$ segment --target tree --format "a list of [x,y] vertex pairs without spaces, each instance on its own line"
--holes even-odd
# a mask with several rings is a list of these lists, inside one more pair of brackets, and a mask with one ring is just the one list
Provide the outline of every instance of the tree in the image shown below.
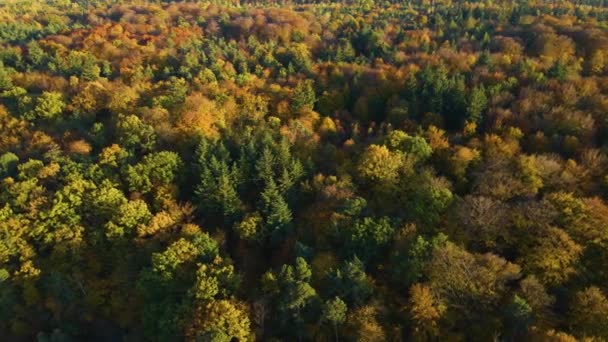
[[310,52],[307,45],[302,43],[296,43],[290,45],[288,52],[288,58],[290,59],[288,64],[292,65],[297,71],[301,71],[305,72],[309,70],[312,63],[311,59]]
[[384,248],[391,240],[394,229],[386,217],[376,220],[370,217],[366,217],[356,221],[352,224],[342,228],[340,233],[345,241],[345,247],[344,251],[348,257],[356,256],[365,261],[374,260],[379,257]]
[[129,186],[129,191],[137,191],[142,193],[146,193],[159,186],[167,186],[172,184],[178,175],[182,165],[181,158],[174,152],[164,151],[147,154],[139,163],[134,166],[129,165],[126,172],[126,176]]
[[286,292],[284,299],[279,305],[284,308],[284,310],[293,312],[293,314],[297,321],[300,321],[299,312],[310,303],[311,299],[316,296],[316,292],[312,286],[306,282],[297,282],[290,286],[289,286]]
[[[312,273],[309,265],[302,257],[296,258],[295,266],[289,265],[283,265],[280,272],[267,272],[262,279],[262,289],[273,298],[280,315],[276,317],[281,327],[289,334],[296,334],[300,338],[303,331],[302,323],[304,323],[305,316],[302,314],[312,303],[317,296],[316,290],[309,283]],[[294,332],[294,324],[296,328]]]
[[135,153],[140,151],[145,152],[153,150],[156,144],[156,134],[153,127],[144,123],[135,115],[119,115],[116,125],[116,129],[117,141],[119,145],[128,149]]
[[558,212],[557,223],[565,229],[577,242],[581,244],[589,242],[608,247],[608,232],[600,228],[608,222],[608,207],[600,198],[578,198],[572,193],[559,192],[549,194],[544,198]]
[[351,311],[347,319],[347,328],[346,330],[350,339],[363,342],[373,342],[384,341],[388,338],[381,325],[378,321],[378,306],[368,305]]
[[405,241],[399,241],[399,235],[397,238],[398,245],[393,252],[391,269],[393,274],[393,278],[399,283],[409,287],[413,284],[422,280],[425,274],[426,265],[431,259],[435,249],[445,246],[448,240],[446,235],[441,233],[429,239],[421,235],[418,235]]
[[164,94],[154,98],[154,105],[160,106],[164,107],[168,109],[174,109],[178,105],[182,104],[185,100],[188,92],[188,86],[186,81],[182,78],[177,78],[173,76],[166,81],[161,83],[160,85],[164,90]]
[[409,305],[409,310],[411,318],[414,324],[414,329],[413,333],[419,340],[427,340],[435,338],[439,335],[439,331],[438,322],[442,317],[446,309],[444,304],[440,302],[437,297],[429,287],[421,284],[414,284],[409,291],[410,296]]
[[531,325],[533,321],[533,310],[526,300],[522,298],[517,295],[516,294],[508,305],[506,309],[507,323],[509,327],[510,332],[513,336],[517,336],[528,330]]
[[95,56],[86,51],[76,51],[72,50],[65,56],[57,56],[54,58],[58,59],[58,65],[62,73],[69,76],[77,76],[87,81],[93,81],[100,77],[101,68],[97,64]]
[[31,116],[29,115],[31,118],[51,120],[57,119],[61,114],[65,108],[65,104],[63,100],[63,95],[58,92],[43,92],[41,96],[36,99],[36,103]]
[[247,214],[243,220],[235,224],[234,228],[239,238],[248,241],[259,241],[262,234],[261,230],[262,226],[262,218],[259,213],[256,212],[248,215]]
[[508,236],[506,227],[508,219],[509,207],[503,203],[490,197],[466,195],[459,204],[457,209],[457,213],[461,226],[466,234],[466,238],[470,241],[473,247],[487,249],[499,247],[504,247],[496,245],[501,241],[507,241],[512,238]]
[[[216,327],[228,334],[235,333],[243,333],[238,327],[250,324],[239,314],[242,310],[237,310],[232,303],[221,303],[213,298],[219,296],[228,297],[234,288],[235,280],[233,270],[229,264],[219,256],[219,246],[208,234],[197,232],[185,238],[180,238],[161,251],[151,255],[151,266],[142,270],[136,285],[144,300],[143,317],[144,334],[148,338],[158,340],[170,340],[182,335],[185,328],[184,321],[192,314],[191,326]],[[229,317],[215,316],[225,310]],[[237,324],[233,319],[242,322]],[[201,311],[209,313],[201,315]],[[212,286],[217,283],[217,287]]]
[[607,341],[608,233],[608,0],[513,1],[469,0],[376,1],[372,0],[321,1],[29,0],[0,0],[0,341],[110,340],[193,341],[470,341]]
[[424,137],[418,136],[411,136],[399,130],[394,130],[387,135],[386,142],[386,146],[392,150],[396,150],[404,152],[414,157],[419,161],[423,161],[430,157],[433,151],[431,147],[427,142]]
[[270,148],[267,147],[262,150],[262,152],[255,164],[255,169],[257,174],[257,178],[261,181],[268,183],[274,181],[275,176],[275,172],[274,170],[276,161],[273,152]]
[[227,119],[225,110],[219,106],[216,102],[211,100],[199,93],[193,93],[185,98],[184,103],[180,105],[177,99],[178,103],[164,103],[170,100],[164,98],[161,102],[162,106],[174,111],[171,106],[175,106],[179,105],[179,118],[176,125],[178,129],[182,132],[195,137],[202,136],[210,138],[218,138],[220,129],[225,128]]
[[396,153],[392,153],[389,149],[384,146],[375,145],[371,145],[366,148],[361,157],[357,169],[358,173],[363,180],[372,184],[383,184],[390,185],[395,183],[401,169],[404,165],[403,155]]
[[403,178],[400,185],[403,189],[398,193],[405,198],[406,208],[408,208],[404,216],[420,225],[422,227],[434,227],[452,203],[455,197],[450,188],[450,183],[444,178],[437,177],[432,174],[430,170],[421,170],[421,172],[415,174],[410,178]]
[[219,218],[230,225],[240,218],[242,203],[237,190],[240,171],[234,163],[230,167],[231,159],[223,144],[214,146],[205,139],[201,139],[197,152],[197,160],[196,164],[199,182],[195,190],[199,207],[202,213],[210,219]]
[[353,62],[356,56],[356,52],[353,47],[350,41],[345,38],[341,38],[339,42],[338,46],[336,50],[336,57],[335,57],[337,62]]
[[309,111],[313,110],[316,99],[315,93],[312,80],[306,80],[298,83],[294,91],[292,99],[291,107],[293,112],[297,113],[304,110]]
[[563,283],[575,275],[577,271],[576,267],[583,248],[570,238],[570,237],[564,230],[554,227],[545,227],[542,231],[534,240],[533,245],[528,248],[523,248],[524,252],[521,261],[525,269],[537,275],[544,284],[556,286]]
[[587,61],[587,67],[590,73],[600,75],[604,72],[608,63],[608,56],[604,50],[597,50],[592,53],[590,57]]
[[561,81],[565,81],[567,77],[569,72],[567,65],[561,60],[557,60],[553,65],[548,71],[548,73],[547,73],[550,77],[555,78]]
[[351,261],[345,261],[341,267],[330,272],[328,276],[329,287],[329,291],[333,296],[337,296],[344,299],[350,306],[360,306],[367,302],[373,291],[372,280],[365,272],[364,265],[358,258],[354,257]]
[[17,169],[17,164],[19,160],[18,156],[13,153],[9,152],[7,152],[1,155],[0,156],[0,175],[5,176],[9,176],[13,174],[14,174]]
[[12,88],[13,86],[12,80],[11,78],[12,70],[8,68],[0,61],[0,91],[4,91]]
[[118,216],[119,218],[120,208],[128,202],[128,200],[122,191],[117,188],[108,180],[104,180],[97,188],[93,190],[89,199],[89,202],[86,208],[88,214],[95,220],[110,220]]
[[27,44],[27,58],[31,63],[35,67],[43,67],[45,62],[48,57],[37,41],[32,41]]
[[488,105],[488,99],[486,95],[486,91],[483,85],[472,89],[467,108],[467,117],[468,121],[475,123],[480,123],[482,119],[482,115]]
[[346,304],[338,297],[336,297],[332,300],[327,300],[324,306],[322,316],[324,320],[333,324],[336,342],[338,341],[338,325],[342,323],[346,320],[347,308]]
[[197,264],[198,268],[194,285],[190,288],[189,293],[199,302],[203,302],[220,298],[228,298],[239,288],[241,277],[234,272],[234,266],[230,264],[229,260],[220,257],[216,255],[210,262],[202,263]]
[[280,241],[288,232],[291,225],[292,217],[292,213],[284,199],[279,192],[276,185],[272,179],[267,184],[264,190],[260,195],[261,199],[261,211],[264,217],[267,230],[275,241]]
[[449,242],[443,247],[435,249],[431,260],[428,265],[428,274],[429,284],[431,288],[447,306],[448,314],[453,313],[453,318],[461,322],[462,326],[467,326],[474,322],[483,322],[479,329],[471,329],[469,334],[489,335],[492,330],[492,311],[507,293],[509,283],[520,277],[520,267],[492,254],[472,254]]
[[599,338],[608,338],[608,300],[599,288],[593,286],[577,292],[571,305],[570,318],[575,332],[578,336],[585,337],[591,336]]
[[192,319],[185,333],[188,341],[198,341],[202,340],[207,341],[228,342],[234,339],[238,341],[248,341],[251,334],[250,321],[244,304],[229,300],[215,300],[199,306],[195,311]]
[[106,225],[106,236],[110,239],[117,239],[125,236],[129,237],[135,235],[136,229],[139,224],[147,224],[152,216],[148,208],[148,205],[143,200],[134,200],[123,203],[116,214]]

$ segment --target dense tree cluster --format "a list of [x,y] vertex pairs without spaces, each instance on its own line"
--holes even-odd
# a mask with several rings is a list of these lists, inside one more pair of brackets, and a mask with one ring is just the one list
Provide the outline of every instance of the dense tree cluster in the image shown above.
[[331,1],[214,1],[208,2],[67,0],[7,1],[0,3],[0,331],[8,341],[146,340],[155,341],[435,341],[531,340],[536,341],[608,341],[608,9],[604,0]]

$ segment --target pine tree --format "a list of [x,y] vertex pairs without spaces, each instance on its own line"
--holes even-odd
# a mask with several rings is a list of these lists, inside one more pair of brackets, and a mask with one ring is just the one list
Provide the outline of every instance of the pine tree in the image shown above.
[[338,325],[342,323],[346,320],[347,306],[339,297],[335,297],[334,299],[326,301],[323,310],[323,320],[329,322],[333,325],[335,337],[336,342],[339,340],[338,335]]
[[262,212],[265,218],[266,226],[272,237],[275,240],[279,239],[285,236],[290,226],[292,219],[292,213],[284,199],[280,193],[273,179],[271,179],[267,184],[264,190],[261,194],[261,198]]
[[298,112],[302,110],[312,110],[316,101],[316,98],[312,80],[306,80],[306,81],[298,83],[298,85],[296,86],[292,100],[292,109],[294,112]]
[[478,123],[482,120],[482,115],[488,104],[488,100],[486,94],[485,89],[482,84],[482,86],[476,87],[472,90],[468,105],[467,110],[468,121]]
[[230,177],[226,174],[222,174],[217,181],[218,182],[216,190],[216,201],[220,203],[221,211],[225,219],[231,221],[240,211],[241,201],[236,190],[234,185],[231,181]]
[[241,211],[242,203],[237,190],[240,171],[237,166],[233,163],[232,167],[228,166],[231,161],[229,152],[223,144],[213,146],[204,139],[199,144],[197,151],[197,167],[199,182],[195,192],[199,201],[199,207],[203,213],[212,216],[221,217],[227,224],[231,225],[239,218]]
[[257,173],[257,179],[267,183],[273,180],[275,176],[274,172],[275,158],[272,150],[268,147],[263,149],[263,150],[261,155],[257,161],[255,165],[255,169]]
[[199,207],[207,214],[221,216],[227,223],[232,224],[234,220],[238,218],[242,204],[237,191],[235,178],[237,173],[229,168],[225,161],[219,161],[214,155],[207,166],[202,169],[200,175],[201,179],[196,191],[199,201]]

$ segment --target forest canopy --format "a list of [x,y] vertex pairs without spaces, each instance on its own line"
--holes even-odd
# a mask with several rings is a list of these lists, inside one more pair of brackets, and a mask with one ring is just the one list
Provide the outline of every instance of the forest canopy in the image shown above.
[[0,2],[0,330],[7,341],[502,341],[608,341],[608,3],[604,0],[245,1],[11,0]]

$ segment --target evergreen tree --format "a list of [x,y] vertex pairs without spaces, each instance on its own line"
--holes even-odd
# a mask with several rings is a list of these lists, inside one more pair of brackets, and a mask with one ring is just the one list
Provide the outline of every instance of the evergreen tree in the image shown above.
[[[239,173],[237,167],[230,168],[227,163],[228,155],[227,151],[223,152],[221,148],[213,154],[209,153],[206,143],[202,143],[198,151],[198,159],[199,183],[195,190],[200,208],[204,214],[210,218],[219,217],[231,226],[239,217],[241,213],[242,202],[237,191],[238,177]],[[223,159],[218,159],[216,155],[223,155]]]
[[338,335],[338,325],[342,323],[346,320],[347,306],[339,297],[336,297],[332,300],[326,301],[323,310],[322,316],[325,321],[329,322],[333,325],[336,342],[340,341],[339,340]]
[[365,304],[372,294],[373,289],[371,279],[365,272],[363,263],[356,256],[350,261],[346,261],[340,268],[333,271],[329,274],[329,291],[331,295],[341,297],[351,306],[360,306]]
[[304,110],[312,110],[316,101],[316,97],[314,89],[312,80],[307,80],[297,84],[293,94],[291,107],[294,112],[298,112]]
[[291,210],[289,208],[283,197],[280,193],[274,181],[275,180],[270,180],[261,194],[261,203],[262,213],[265,219],[265,223],[268,231],[274,241],[279,241],[286,236],[291,226],[292,216]]
[[488,105],[488,101],[485,89],[482,84],[482,86],[473,88],[469,99],[469,103],[467,109],[467,117],[468,121],[475,123],[479,123],[483,119],[482,115]]

